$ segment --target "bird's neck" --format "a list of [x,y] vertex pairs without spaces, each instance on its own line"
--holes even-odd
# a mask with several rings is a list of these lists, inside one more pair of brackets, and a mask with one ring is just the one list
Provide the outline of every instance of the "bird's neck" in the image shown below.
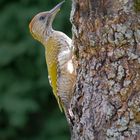
[[44,36],[42,41],[40,42],[45,46],[47,42],[53,33],[55,31],[51,28],[47,29],[46,30],[44,33]]

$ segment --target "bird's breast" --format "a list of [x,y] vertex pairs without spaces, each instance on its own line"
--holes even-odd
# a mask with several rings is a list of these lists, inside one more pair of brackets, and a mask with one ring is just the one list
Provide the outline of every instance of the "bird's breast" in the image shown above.
[[57,58],[58,52],[59,51],[57,46],[56,42],[52,41],[48,41],[47,43],[47,47],[45,47],[46,56],[46,60],[48,65],[51,66],[52,64],[57,62]]
[[48,40],[46,45],[48,46],[45,46],[45,55],[47,64],[48,72],[50,77],[51,83],[52,88],[53,86],[53,91],[56,97],[57,91],[57,67],[58,61],[57,63],[58,59],[58,55],[59,49],[58,49],[56,41],[55,41],[51,38],[52,39]]

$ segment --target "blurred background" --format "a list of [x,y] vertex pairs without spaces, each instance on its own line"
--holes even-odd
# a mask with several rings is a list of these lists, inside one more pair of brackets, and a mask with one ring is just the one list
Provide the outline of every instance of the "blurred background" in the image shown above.
[[[48,81],[47,70],[44,53],[44,47],[38,42],[33,39],[29,32],[28,25],[33,16],[42,11],[49,10],[55,6],[61,0],[0,0],[0,140],[70,140],[70,135],[67,123],[65,119],[64,114],[60,112],[56,101]],[[71,25],[69,19],[71,8],[71,0],[66,0],[55,20],[53,27],[64,32],[71,37]]]

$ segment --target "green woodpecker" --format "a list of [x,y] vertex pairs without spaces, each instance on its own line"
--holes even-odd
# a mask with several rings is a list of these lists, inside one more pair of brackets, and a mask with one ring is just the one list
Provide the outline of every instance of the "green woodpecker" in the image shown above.
[[64,1],[55,6],[51,11],[42,12],[36,15],[31,21],[29,25],[29,28],[32,35],[35,39],[42,43],[45,48],[45,54],[46,60],[49,76],[51,87],[52,85],[53,92],[56,98],[58,103],[61,110],[62,112],[62,108],[65,112],[69,106],[70,101],[72,96],[75,79],[74,66],[72,60],[72,55],[73,50],[71,42],[72,42],[70,38],[62,32],[54,30],[52,27],[52,23],[55,17]]

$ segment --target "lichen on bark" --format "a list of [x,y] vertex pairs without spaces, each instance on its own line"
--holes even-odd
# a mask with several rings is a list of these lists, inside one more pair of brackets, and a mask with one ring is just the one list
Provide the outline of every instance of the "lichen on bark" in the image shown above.
[[140,10],[140,0],[134,0],[134,8],[136,12],[139,12]]
[[140,76],[140,14],[133,9],[135,4],[133,0],[85,0],[73,0],[73,3],[71,16],[71,20],[73,24],[73,44],[75,48],[77,56],[77,79],[74,96],[72,100],[70,109],[72,124],[72,140],[100,140],[109,139],[122,140],[128,139],[135,140],[140,139]]

